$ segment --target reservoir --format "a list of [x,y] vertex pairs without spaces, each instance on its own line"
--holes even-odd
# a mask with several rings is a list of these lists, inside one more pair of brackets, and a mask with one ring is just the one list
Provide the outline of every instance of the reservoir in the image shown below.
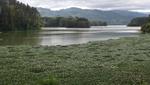
[[90,28],[61,28],[63,27],[56,28],[50,27],[44,28],[43,26],[42,30],[38,31],[19,32],[6,32],[0,33],[0,44],[1,46],[12,45],[40,45],[47,46],[64,45],[79,44],[86,43],[92,41],[102,41],[112,39],[118,39],[122,37],[137,37],[139,36],[141,32],[140,31],[140,27],[129,27],[122,25],[112,25],[108,26],[93,26]]

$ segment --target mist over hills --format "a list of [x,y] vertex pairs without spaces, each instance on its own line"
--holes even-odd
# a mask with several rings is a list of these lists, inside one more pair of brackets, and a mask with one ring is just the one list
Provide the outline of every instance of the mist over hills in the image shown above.
[[60,16],[64,17],[73,16],[83,17],[89,19],[91,21],[99,21],[108,22],[106,23],[113,25],[111,24],[116,25],[127,25],[133,18],[138,17],[143,17],[148,15],[146,14],[141,13],[137,12],[134,12],[122,10],[117,10],[105,11],[93,9],[94,10],[90,9],[84,9],[72,7],[73,8],[61,9],[63,10],[54,11],[49,9],[43,8],[37,8],[37,9],[43,18],[44,17],[55,17]]

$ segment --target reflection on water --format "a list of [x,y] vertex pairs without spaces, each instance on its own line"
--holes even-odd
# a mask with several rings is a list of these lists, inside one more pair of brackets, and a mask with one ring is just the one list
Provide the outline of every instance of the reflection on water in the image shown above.
[[0,33],[0,45],[31,45],[40,44],[41,41],[40,40],[38,37],[38,35],[39,37],[38,32],[6,32],[4,33]]
[[140,27],[135,27],[117,26],[95,26],[97,27],[87,28],[42,28],[42,30],[41,31],[23,32],[12,32],[0,33],[0,45],[50,45],[48,46],[57,45],[65,45],[76,44],[85,43],[91,41],[105,40],[112,39],[117,39],[121,37],[137,37],[140,33],[139,31]]

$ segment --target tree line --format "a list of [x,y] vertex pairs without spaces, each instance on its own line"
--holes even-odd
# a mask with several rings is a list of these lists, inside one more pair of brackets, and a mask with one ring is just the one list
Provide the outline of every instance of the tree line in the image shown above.
[[92,26],[107,26],[107,22],[97,21],[91,21],[90,24]]
[[130,26],[141,26],[141,31],[144,33],[150,33],[150,15],[147,17],[137,17],[131,20],[131,22],[127,25]]
[[148,22],[143,25],[142,26],[141,31],[144,33],[150,33],[150,16],[149,14],[148,21]]
[[89,28],[90,26],[90,21],[89,23],[88,19],[84,18],[74,17],[44,17],[42,18],[44,26],[47,27],[60,27],[75,28]]
[[108,24],[106,22],[96,21],[89,21],[88,19],[79,17],[73,17],[69,16],[71,17],[44,17],[42,18],[44,26],[47,27],[60,27],[75,28],[89,28],[91,26],[105,26]]
[[148,23],[149,19],[149,17],[137,17],[131,20],[131,22],[127,25],[130,26],[142,26],[146,23]]
[[42,24],[42,23],[40,15],[36,9],[36,8],[31,7],[28,5],[26,5],[15,0],[0,0],[0,31],[8,31],[23,30],[35,30],[40,29],[40,28]]
[[32,7],[29,6],[19,2],[20,1],[12,0],[0,0],[0,31],[20,31],[33,30],[37,30],[41,28],[41,26],[50,27],[60,27],[77,28],[89,28],[91,26],[106,26],[107,24],[106,22],[94,21],[90,22],[88,19],[79,17],[43,17],[42,19],[39,13],[36,8]]

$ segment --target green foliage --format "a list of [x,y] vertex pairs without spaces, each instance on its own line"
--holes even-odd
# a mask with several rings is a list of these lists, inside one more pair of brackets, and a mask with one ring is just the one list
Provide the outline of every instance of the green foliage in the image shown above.
[[[97,42],[92,42],[85,44],[78,45],[62,46],[50,46],[52,47],[44,46],[0,46],[0,85],[52,85],[57,85],[59,82],[59,85],[149,85],[150,81],[150,45],[150,39],[149,34],[144,34],[139,37],[133,38],[124,38],[116,40],[112,40]],[[52,76],[48,77],[51,74],[55,76],[55,77]]]
[[68,18],[62,17],[45,17],[43,18],[44,26],[47,27],[61,27],[76,28],[89,28],[90,26],[90,21],[89,23],[88,19],[76,17],[66,17]]
[[44,79],[39,82],[39,85],[59,85],[58,81],[56,80],[57,79],[52,76],[50,76],[46,79]]
[[15,0],[0,0],[0,6],[1,10],[0,15],[0,31],[9,31],[24,30],[36,30],[41,28],[39,27],[43,24],[41,24],[41,20],[40,15],[36,9],[36,8],[31,7],[28,5],[23,4]]
[[142,26],[149,21],[149,17],[139,17],[132,19],[130,23],[129,22],[128,26]]
[[107,23],[105,22],[97,21],[94,21],[90,22],[90,25],[93,26],[107,26]]
[[145,22],[144,24],[141,28],[141,31],[144,33],[150,33],[150,14],[148,18],[146,19],[148,19],[146,24]]
[[150,33],[150,23],[146,23],[148,24],[143,25],[141,29],[142,32],[145,33]]
[[141,31],[144,33],[150,33],[150,16],[148,17],[138,17],[133,19],[128,25],[129,26],[141,26]]

